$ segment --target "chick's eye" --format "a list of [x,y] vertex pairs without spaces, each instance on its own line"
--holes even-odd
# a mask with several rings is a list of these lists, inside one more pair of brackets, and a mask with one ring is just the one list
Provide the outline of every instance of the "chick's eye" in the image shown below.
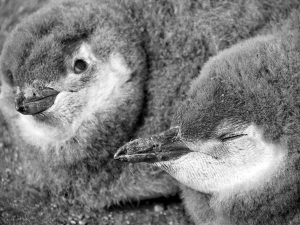
[[82,73],[87,70],[88,65],[87,62],[82,59],[77,59],[76,61],[75,59],[74,66],[74,71],[77,75],[78,74]]

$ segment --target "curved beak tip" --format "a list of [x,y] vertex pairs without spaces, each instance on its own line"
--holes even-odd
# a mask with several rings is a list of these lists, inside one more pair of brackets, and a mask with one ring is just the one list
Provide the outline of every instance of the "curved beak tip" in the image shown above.
[[21,105],[15,104],[15,107],[16,111],[17,111],[23,114],[27,112],[25,111],[27,111],[25,106]]
[[116,160],[125,161],[123,160],[127,158],[123,156],[127,156],[126,155],[127,150],[126,152],[125,148],[122,147],[119,149],[118,150],[114,155],[114,159]]

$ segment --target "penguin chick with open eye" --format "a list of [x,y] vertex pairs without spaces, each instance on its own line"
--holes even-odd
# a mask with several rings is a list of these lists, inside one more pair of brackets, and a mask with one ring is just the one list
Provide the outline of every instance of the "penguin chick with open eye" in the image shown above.
[[[23,148],[21,155],[23,161],[20,167],[24,169],[28,184],[43,184],[52,189],[67,189],[70,196],[72,188],[81,188],[86,190],[74,190],[84,202],[88,202],[89,207],[107,206],[130,199],[137,200],[176,193],[178,189],[175,180],[163,171],[150,169],[148,165],[123,165],[113,160],[113,154],[124,142],[130,140],[143,108],[144,92],[144,80],[146,76],[145,54],[140,45],[141,38],[128,14],[117,2],[103,1],[65,1],[43,8],[16,27],[5,44],[1,57],[2,82],[1,93],[1,110],[9,123],[12,133]],[[133,169],[137,175],[135,179],[127,176]],[[167,186],[165,182],[175,183]],[[55,184],[48,186],[47,182]]]
[[[120,160],[132,162],[150,162],[166,171],[183,184],[182,193],[186,208],[192,217],[196,224],[252,224],[274,224],[278,225],[289,224],[299,208],[300,194],[300,83],[300,33],[298,29],[292,31],[253,38],[238,44],[220,53],[208,61],[203,67],[199,77],[193,81],[189,97],[178,111],[176,125],[169,130],[146,139],[138,139],[126,144],[116,153],[115,158]],[[203,202],[206,198],[208,208],[203,208]]]

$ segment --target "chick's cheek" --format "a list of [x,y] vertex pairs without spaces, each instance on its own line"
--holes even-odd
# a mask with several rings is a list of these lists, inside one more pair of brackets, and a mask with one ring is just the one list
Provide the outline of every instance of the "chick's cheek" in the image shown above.
[[189,187],[202,192],[210,193],[219,189],[221,178],[224,171],[222,170],[216,170],[216,165],[222,164],[222,161],[205,154],[197,152],[193,152],[178,158],[180,159],[175,160],[173,165],[167,165],[167,168],[173,168],[166,171],[179,181]]
[[0,107],[1,111],[6,110],[12,111],[10,112],[14,114],[18,113],[17,112],[15,109],[14,99],[14,95],[10,92],[3,90],[2,91],[0,94]]

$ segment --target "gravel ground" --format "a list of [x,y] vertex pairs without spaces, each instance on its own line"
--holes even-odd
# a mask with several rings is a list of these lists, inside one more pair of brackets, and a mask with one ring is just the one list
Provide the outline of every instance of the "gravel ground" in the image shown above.
[[22,177],[22,173],[18,165],[19,157],[17,149],[13,147],[10,136],[5,124],[2,116],[0,114],[0,195],[0,225],[50,225],[63,224],[94,225],[98,224],[105,225],[132,224],[136,225],[141,224],[145,225],[149,224],[164,225],[192,224],[188,220],[188,216],[186,216],[180,199],[178,196],[166,199],[162,198],[150,201],[136,202],[101,210],[90,210],[78,203],[64,197],[52,197],[45,191],[36,189],[25,185]]

